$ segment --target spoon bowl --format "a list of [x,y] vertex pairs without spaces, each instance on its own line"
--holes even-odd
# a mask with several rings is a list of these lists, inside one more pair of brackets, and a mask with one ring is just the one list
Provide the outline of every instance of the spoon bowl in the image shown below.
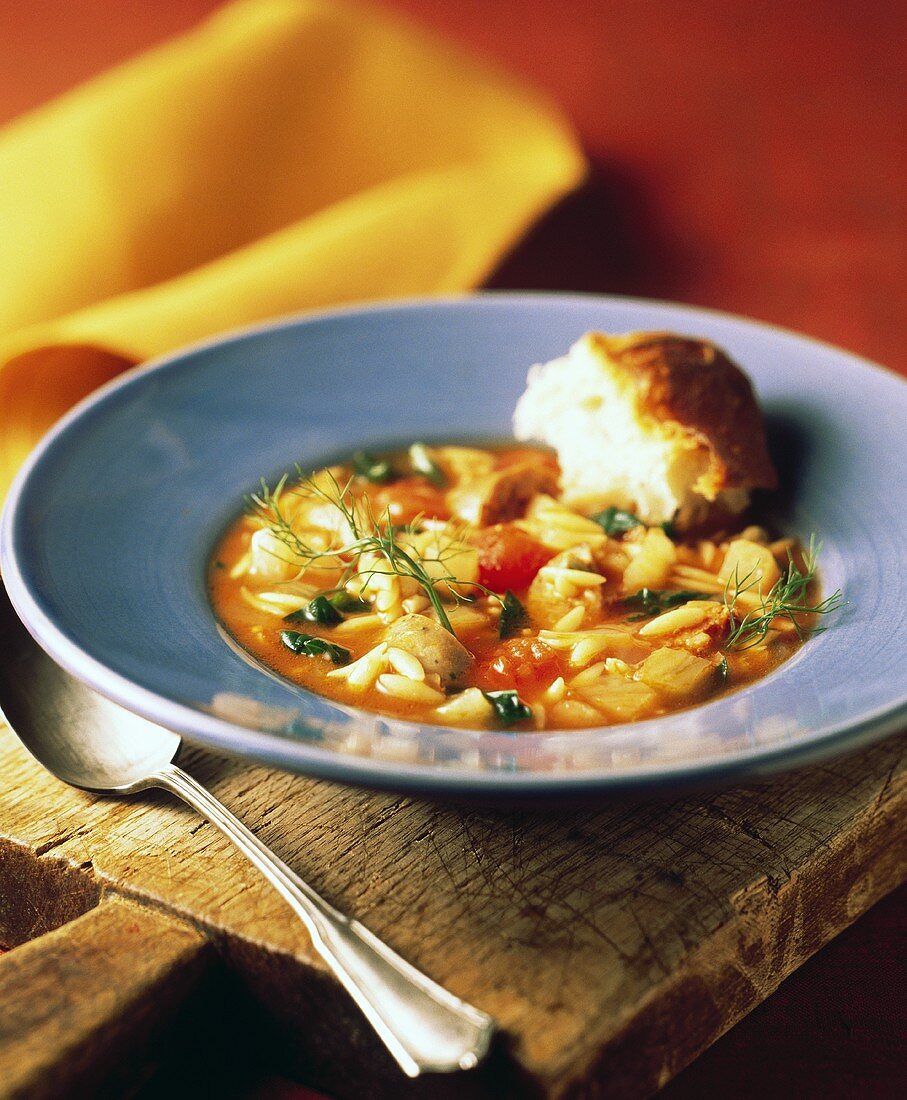
[[55,776],[70,785],[98,794],[124,796],[157,786],[177,795],[219,828],[278,890],[308,929],[314,946],[355,1001],[405,1073],[413,1078],[426,1071],[443,1072],[474,1068],[487,1051],[495,1025],[489,1016],[452,995],[397,955],[357,921],[349,919],[322,899],[204,788],[174,763],[182,741],[177,735],[103,698],[52,661],[26,630],[0,584],[0,635],[6,643],[6,656],[0,663],[0,712],[31,754]]
[[7,641],[7,653],[0,665],[0,708],[26,748],[53,774],[68,784],[97,793],[127,795],[148,786],[147,777],[173,762],[182,742],[179,736],[109,701],[63,671],[32,639],[13,610],[4,590],[0,589],[0,635]]

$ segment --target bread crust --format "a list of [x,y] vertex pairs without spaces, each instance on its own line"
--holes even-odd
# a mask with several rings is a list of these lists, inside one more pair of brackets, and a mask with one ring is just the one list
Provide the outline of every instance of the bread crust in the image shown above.
[[663,433],[678,435],[678,442],[705,447],[709,457],[708,467],[697,483],[696,491],[711,501],[723,490],[777,487],[777,476],[769,456],[762,417],[750,381],[719,347],[706,340],[681,336],[668,332],[636,332],[619,335],[590,333],[584,338],[615,376],[618,383],[631,394],[640,420],[651,419]]

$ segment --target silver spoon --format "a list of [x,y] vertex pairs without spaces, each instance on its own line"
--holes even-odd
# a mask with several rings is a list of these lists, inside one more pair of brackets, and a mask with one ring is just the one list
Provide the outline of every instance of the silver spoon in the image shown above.
[[398,956],[357,921],[349,919],[324,901],[204,788],[173,762],[182,742],[179,736],[130,712],[94,692],[53,662],[27,632],[0,584],[0,638],[4,640],[5,657],[0,663],[0,711],[31,754],[58,778],[71,785],[97,794],[125,796],[156,787],[173,792],[219,828],[277,889],[306,926],[315,947],[354,1000],[405,1073],[412,1078],[426,1071],[445,1072],[475,1067],[486,1052],[495,1025],[489,1016],[458,999]]

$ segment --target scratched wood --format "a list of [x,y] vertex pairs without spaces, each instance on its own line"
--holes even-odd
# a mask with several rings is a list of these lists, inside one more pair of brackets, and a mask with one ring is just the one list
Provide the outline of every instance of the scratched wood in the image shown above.
[[[339,1097],[548,1096],[648,1096],[777,987],[787,974],[907,876],[907,737],[752,788],[676,800],[529,809],[445,804],[349,789],[189,752],[186,765],[312,885],[449,988],[494,1015],[504,1032],[487,1066],[471,1075],[412,1083],[404,1081],[313,952],[305,933],[277,896],[210,826],[167,795],[122,802],[95,799],[49,779],[6,729],[0,731],[0,894],[6,897],[0,941],[17,942],[116,897],[134,899],[169,920],[164,971],[185,947],[187,965],[196,965],[197,949],[175,929],[199,928],[257,1009],[256,1048],[268,1064]],[[4,975],[42,941],[0,957],[0,1004]],[[8,900],[28,882],[28,919]],[[0,1055],[14,1061],[22,1036],[13,1031]],[[153,966],[147,996],[156,1003],[162,978]],[[78,935],[84,916],[46,936]]]

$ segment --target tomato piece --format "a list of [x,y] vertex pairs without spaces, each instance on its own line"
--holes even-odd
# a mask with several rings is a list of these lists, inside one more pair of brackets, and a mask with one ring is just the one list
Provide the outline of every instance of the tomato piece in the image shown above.
[[449,519],[451,513],[446,506],[444,492],[420,477],[407,477],[377,488],[369,488],[368,493],[377,519],[382,520],[388,513],[393,524],[402,525],[411,523],[420,517],[428,518]]
[[470,541],[476,546],[479,552],[479,583],[496,592],[503,592],[508,589],[517,590],[527,587],[543,565],[551,559],[553,553],[525,532],[512,524],[499,524],[475,532]]
[[556,651],[537,638],[512,638],[501,643],[490,652],[476,669],[476,681],[478,686],[486,690],[513,688],[519,690],[547,686],[561,674],[561,659]]

